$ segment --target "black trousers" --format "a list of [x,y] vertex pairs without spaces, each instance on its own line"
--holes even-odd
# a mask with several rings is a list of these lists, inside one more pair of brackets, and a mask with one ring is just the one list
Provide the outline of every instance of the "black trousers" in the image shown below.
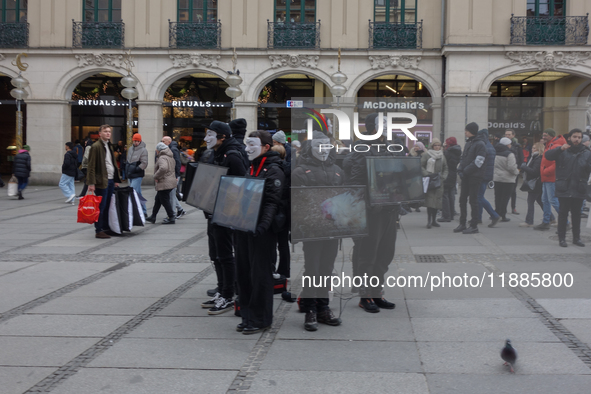
[[456,185],[455,184],[452,186],[444,186],[444,190],[442,198],[442,218],[447,219],[453,220],[454,216],[457,214],[455,210]]
[[516,193],[519,176],[519,174],[516,178],[515,182],[513,185],[513,186],[510,198],[511,200],[511,206],[512,210],[515,210],[516,208]]
[[164,206],[166,212],[169,218],[176,218],[172,208],[170,198],[170,191],[173,189],[163,190],[157,191],[155,198],[155,203],[153,207],[152,213],[152,217],[155,219],[159,211],[161,206]]
[[471,208],[471,214],[470,227],[477,227],[479,213],[478,192],[482,181],[480,178],[468,177],[464,176],[462,180],[459,199],[460,211],[460,224],[465,226],[467,221],[467,205],[469,200]]
[[304,286],[301,295],[301,302],[306,311],[311,310],[317,312],[321,312],[329,308],[328,290],[330,290],[331,282],[327,281],[325,286],[324,278],[332,275],[335,261],[338,254],[338,240],[322,240],[320,241],[311,241],[303,242],[304,264],[305,269],[303,277],[310,277],[310,279],[303,282]]
[[256,237],[248,233],[236,231],[235,236],[236,262],[236,271],[242,320],[244,324],[259,328],[267,327],[272,324],[273,312],[273,289],[274,281],[272,276],[275,262],[274,258],[276,243],[276,234],[270,231]]
[[[283,275],[288,278],[290,278],[290,256],[289,235],[290,227],[286,225],[286,228],[278,233],[277,234],[277,247],[279,254],[279,263],[276,272],[281,275]],[[275,257],[275,261],[278,259]]]
[[233,298],[235,291],[235,272],[236,268],[234,256],[233,233],[231,229],[213,224],[208,219],[208,226],[207,231],[208,235],[209,253],[211,260],[213,261],[217,279],[217,286],[222,297],[229,299]]
[[558,197],[560,206],[559,210],[558,225],[558,234],[559,240],[564,240],[566,236],[566,230],[569,211],[571,216],[573,240],[577,240],[580,239],[581,211],[584,199],[572,198]]
[[528,208],[525,222],[528,224],[533,225],[534,221],[535,203],[537,202],[541,209],[543,210],[543,203],[541,197],[542,195],[541,190],[536,192],[528,192],[528,197],[527,201],[528,205]]
[[[388,207],[375,207],[367,209],[367,219],[369,236],[361,238],[353,238],[354,244],[352,259],[353,267],[353,275],[360,277],[367,276],[367,285],[364,283],[361,287],[360,295],[370,298],[381,298],[381,292],[385,277],[390,264],[393,260],[395,253],[395,246],[397,234],[397,226],[396,222],[399,214],[399,205]],[[370,278],[374,276],[378,278],[377,286],[371,286],[370,282]]]
[[495,182],[494,190],[495,192],[495,210],[503,219],[506,218],[507,211],[507,207],[514,187],[514,183],[509,183]]

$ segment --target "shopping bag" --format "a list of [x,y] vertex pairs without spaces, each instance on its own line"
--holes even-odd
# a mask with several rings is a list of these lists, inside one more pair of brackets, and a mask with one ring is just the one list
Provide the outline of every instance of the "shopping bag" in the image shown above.
[[12,197],[13,196],[17,196],[18,192],[18,182],[17,178],[13,175],[10,179],[8,183],[8,187],[7,192],[8,190],[8,196]]
[[98,221],[100,213],[100,209],[99,209],[102,196],[97,196],[93,194],[88,194],[80,199],[79,204],[78,210],[78,214],[77,223],[84,223],[93,224]]
[[430,181],[430,177],[423,177],[422,179],[423,183],[423,187],[424,193],[427,193]]

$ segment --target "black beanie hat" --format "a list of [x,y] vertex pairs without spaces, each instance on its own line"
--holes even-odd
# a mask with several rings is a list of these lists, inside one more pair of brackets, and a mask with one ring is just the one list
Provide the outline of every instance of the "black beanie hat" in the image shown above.
[[232,121],[228,124],[231,129],[233,137],[234,136],[241,136],[243,137],[246,133],[247,122],[244,118],[240,118]]
[[232,131],[229,125],[226,123],[220,121],[216,121],[214,120],[207,128],[212,131],[216,132],[218,137],[223,136],[227,138],[231,137]]
[[473,122],[472,122],[468,124],[467,124],[465,128],[466,131],[473,135],[477,135],[479,127],[477,123]]

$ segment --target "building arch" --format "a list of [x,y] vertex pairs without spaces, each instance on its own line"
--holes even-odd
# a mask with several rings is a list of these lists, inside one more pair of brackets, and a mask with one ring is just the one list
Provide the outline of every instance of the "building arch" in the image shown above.
[[202,73],[210,74],[223,80],[228,76],[224,71],[204,68],[189,68],[180,70],[172,68],[165,71],[158,76],[150,86],[146,100],[157,101],[163,101],[164,95],[171,84],[179,79],[190,76],[191,74]]
[[[107,72],[110,73],[118,73],[122,77],[126,75],[126,71],[121,69],[101,67],[95,67],[97,68],[88,69],[77,72],[80,69],[76,68],[72,69],[65,73],[58,82],[55,89],[57,96],[56,98],[62,100],[71,100],[74,89],[83,81],[93,75]],[[138,81],[136,88],[138,91],[138,99],[143,99],[145,96],[144,86],[140,78],[136,75],[132,73],[132,74]]]
[[302,74],[319,80],[329,87],[333,85],[330,81],[330,75],[318,69],[313,70],[293,68],[287,68],[280,71],[273,69],[269,69],[255,77],[249,85],[242,83],[245,91],[237,100],[238,101],[257,102],[260,93],[267,84],[273,80],[287,74]]
[[351,82],[345,97],[356,98],[359,90],[366,84],[375,78],[386,75],[403,75],[414,78],[418,81],[422,82],[429,92],[432,98],[437,97],[441,97],[441,86],[435,79],[421,70],[417,70],[410,72],[407,70],[389,69],[376,72],[376,70],[370,69],[356,76]]

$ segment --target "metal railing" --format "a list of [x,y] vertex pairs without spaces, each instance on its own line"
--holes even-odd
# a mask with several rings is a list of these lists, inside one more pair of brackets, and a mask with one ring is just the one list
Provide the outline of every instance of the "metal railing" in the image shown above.
[[124,48],[124,36],[125,24],[122,22],[76,22],[72,19],[73,27],[73,48]]
[[422,37],[423,21],[412,23],[400,23],[378,22],[373,22],[369,19],[369,49],[422,49]]
[[0,23],[0,48],[28,48],[29,28],[29,23]]
[[588,40],[589,31],[588,14],[585,16],[572,16],[568,17],[560,16],[511,16],[511,39],[510,43],[513,45],[586,45]]
[[221,45],[221,22],[171,22],[169,19],[169,48],[190,48],[219,49]]
[[312,23],[273,22],[267,20],[268,26],[268,35],[267,46],[269,49],[276,48],[291,48],[296,49],[301,48],[320,49],[320,21]]

